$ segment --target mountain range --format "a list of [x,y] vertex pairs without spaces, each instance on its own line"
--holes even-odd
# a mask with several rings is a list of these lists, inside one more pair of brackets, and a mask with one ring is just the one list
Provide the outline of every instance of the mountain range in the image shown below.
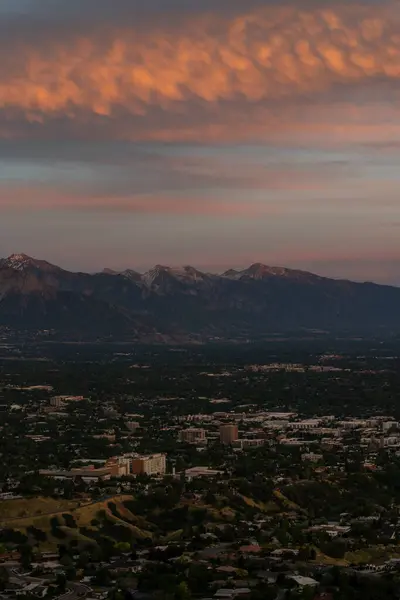
[[190,266],[175,268],[158,265],[143,274],[130,270],[119,272],[108,269],[92,274],[70,272],[43,260],[37,260],[24,254],[14,254],[6,259],[0,259],[0,327],[20,332],[49,332],[60,339],[102,339],[107,338],[137,340],[146,342],[179,340],[236,339],[258,339],[271,334],[290,332],[324,331],[334,334],[384,334],[400,332],[400,288],[373,284],[331,279],[303,271],[269,266],[257,263],[244,270],[230,270],[220,274],[205,273]]

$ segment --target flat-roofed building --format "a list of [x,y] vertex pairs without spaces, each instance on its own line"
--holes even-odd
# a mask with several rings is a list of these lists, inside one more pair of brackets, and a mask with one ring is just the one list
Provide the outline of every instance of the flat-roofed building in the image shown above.
[[219,430],[220,432],[220,439],[221,443],[226,444],[231,444],[239,439],[238,430],[238,426],[234,424],[224,424],[226,425],[221,425]]
[[132,458],[131,467],[131,472],[134,474],[160,475],[165,474],[166,470],[166,455],[161,453],[156,454],[139,456]]
[[197,477],[208,477],[210,478],[217,477],[223,474],[223,471],[219,470],[212,469],[207,466],[198,466],[189,468],[184,471],[186,479],[189,481]]
[[295,430],[308,430],[316,428],[320,426],[322,420],[320,419],[306,419],[306,420],[294,422],[290,423],[290,427]]
[[87,467],[68,470],[40,470],[39,474],[43,476],[49,477],[60,480],[80,478],[87,482],[94,481],[109,480],[112,474],[110,468],[96,468],[92,465]]
[[192,444],[199,443],[204,443],[206,439],[206,434],[205,430],[201,428],[197,428],[193,427],[194,428],[190,428],[184,429],[179,432],[179,437],[180,441]]
[[117,456],[109,458],[105,464],[105,467],[109,469],[112,476],[118,477],[125,476],[130,474],[130,468],[131,462],[130,458],[126,458],[121,456]]
[[61,395],[57,395],[59,396],[53,396],[50,400],[50,404],[51,406],[60,407],[64,406],[65,403],[71,402],[75,402],[84,400],[83,396]]

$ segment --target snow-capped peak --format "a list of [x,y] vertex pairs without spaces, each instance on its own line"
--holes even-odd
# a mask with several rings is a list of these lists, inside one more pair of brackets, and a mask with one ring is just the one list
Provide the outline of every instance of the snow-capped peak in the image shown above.
[[196,281],[204,279],[205,275],[204,273],[200,271],[189,265],[181,267],[171,268],[169,273],[178,279],[185,280],[189,280]]
[[12,269],[16,271],[24,271],[30,268],[34,268],[46,270],[48,271],[58,269],[58,268],[45,261],[37,260],[25,254],[21,253],[16,253],[11,255],[7,258],[0,261],[0,266],[7,267]]
[[4,265],[15,270],[22,271],[33,263],[34,263],[34,259],[33,259],[27,255],[22,253],[12,254],[4,261]]
[[104,268],[101,272],[101,274],[106,275],[118,275],[119,273],[120,272],[109,268]]
[[156,279],[169,271],[169,267],[164,266],[160,265],[157,265],[151,269],[145,273],[144,273],[142,277],[145,284],[149,286],[151,286]]
[[142,275],[138,272],[131,269],[127,269],[121,273],[121,275],[128,279],[132,281],[140,282],[142,279]]
[[310,273],[299,270],[290,269],[283,267],[273,267],[259,263],[255,263],[246,269],[242,270],[236,270],[232,269],[224,273],[222,276],[230,279],[241,280],[249,280],[247,279],[257,280],[277,278],[282,279],[282,278],[293,279],[310,279],[310,277],[315,278],[316,276],[310,274]]
[[242,272],[242,274],[255,279],[261,279],[265,277],[272,276],[284,276],[287,274],[287,270],[284,268],[276,267],[272,267],[265,265],[261,263],[253,263],[249,268]]
[[229,270],[223,273],[222,273],[221,277],[231,279],[239,279],[241,275],[241,271],[240,271],[233,269],[229,269]]
[[257,279],[261,279],[268,276],[281,275],[283,274],[284,269],[277,268],[268,266],[261,263],[255,263],[246,269],[240,270],[231,269],[225,272],[222,276],[230,279],[234,279],[239,280],[245,278]]
[[145,273],[142,277],[142,279],[147,286],[151,286],[159,283],[161,278],[168,278],[171,282],[171,278],[181,282],[194,282],[203,280],[209,276],[191,266],[187,265],[182,267],[169,267],[161,265],[157,265]]

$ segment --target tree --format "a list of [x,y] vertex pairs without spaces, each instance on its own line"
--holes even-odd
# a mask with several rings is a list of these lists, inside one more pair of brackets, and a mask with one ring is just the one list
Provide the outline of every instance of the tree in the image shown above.
[[209,582],[212,578],[212,569],[208,570],[207,565],[193,562],[189,567],[187,576],[190,588],[193,593],[199,594],[203,594],[207,592],[208,588]]
[[9,575],[8,571],[5,567],[1,566],[0,569],[0,590],[3,591],[7,585],[9,581]]
[[175,595],[175,599],[178,600],[190,600],[191,596],[190,590],[186,582],[182,581],[183,582],[180,582],[176,588]]
[[19,546],[20,558],[20,563],[24,570],[31,570],[32,566],[31,567],[32,557],[32,547],[28,544],[23,544]]
[[101,567],[101,568],[97,570],[94,576],[94,583],[97,585],[102,586],[106,586],[110,584],[111,580],[111,578],[109,570],[105,567]]
[[117,542],[114,546],[114,547],[118,554],[122,553],[126,553],[130,552],[131,548],[131,544],[128,542],[124,542],[120,541],[122,542]]
[[316,556],[316,553],[314,548],[308,546],[304,546],[299,549],[298,560],[302,561],[315,560]]
[[84,568],[90,563],[91,559],[92,558],[90,553],[86,550],[82,550],[79,554],[78,562],[77,563],[79,568]]
[[74,562],[72,558],[69,554],[64,554],[60,559],[60,564],[67,568],[69,568],[74,565]]
[[344,558],[346,551],[346,542],[339,540],[335,540],[326,543],[322,545],[321,550],[327,555],[333,558],[340,559]]
[[57,575],[56,580],[56,584],[59,592],[61,593],[65,592],[67,580],[65,574],[61,573]]

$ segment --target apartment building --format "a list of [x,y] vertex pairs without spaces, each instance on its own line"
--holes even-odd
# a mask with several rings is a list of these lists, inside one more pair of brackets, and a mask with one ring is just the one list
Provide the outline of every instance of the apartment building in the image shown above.
[[161,453],[155,454],[138,456],[132,458],[131,465],[131,470],[132,474],[160,475],[165,474],[166,470],[166,455]]

